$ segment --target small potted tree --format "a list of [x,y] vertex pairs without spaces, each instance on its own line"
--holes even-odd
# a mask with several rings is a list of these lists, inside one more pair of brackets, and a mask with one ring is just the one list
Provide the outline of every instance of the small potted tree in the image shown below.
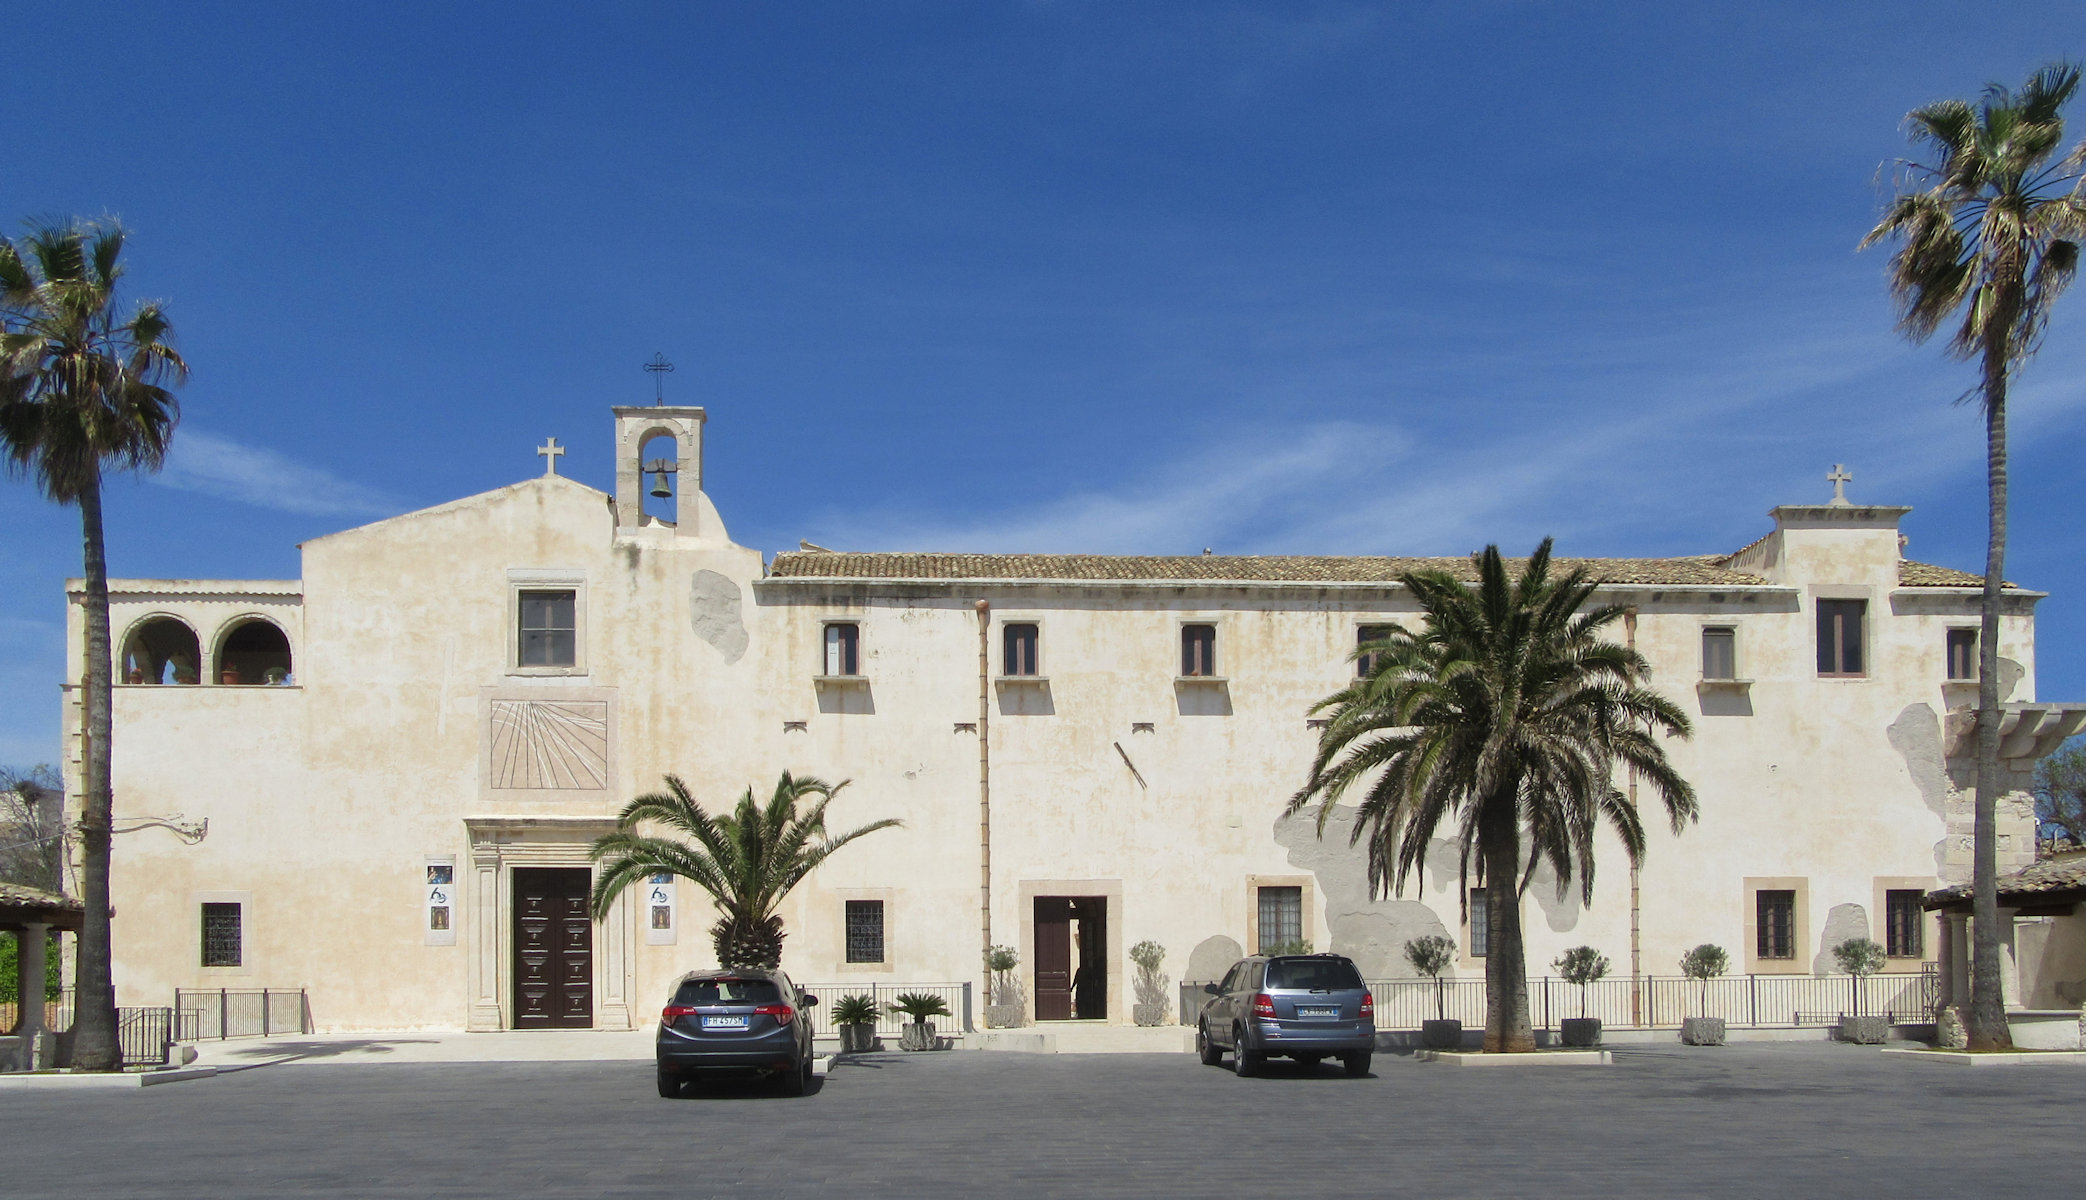
[[1433,979],[1437,1001],[1437,1019],[1422,1021],[1422,1044],[1428,1049],[1454,1049],[1460,1047],[1462,1040],[1462,1025],[1460,1020],[1446,1018],[1444,985],[1441,974],[1455,958],[1456,944],[1448,937],[1436,934],[1413,939],[1405,944],[1404,953],[1409,963],[1424,976]]
[[1839,1025],[1839,1035],[1843,1041],[1869,1045],[1880,1045],[1888,1038],[1889,1017],[1863,1015],[1862,981],[1882,968],[1884,961],[1884,949],[1873,940],[1865,937],[1845,940],[1832,949],[1837,965],[1850,976],[1853,990],[1853,1015],[1842,1014]]
[[832,1012],[839,1031],[842,1053],[866,1052],[876,1048],[875,1024],[877,1016],[877,1006],[872,996],[857,994],[842,997],[834,1006]]
[[1168,1009],[1166,990],[1168,978],[1159,972],[1166,953],[1160,944],[1150,940],[1138,942],[1127,953],[1137,971],[1134,981],[1135,1000],[1132,1011],[1135,1024],[1141,1027],[1156,1027],[1167,1023]]
[[950,1015],[946,1003],[941,997],[930,993],[903,993],[888,1007],[893,1014],[911,1018],[901,1033],[901,1049],[909,1051],[928,1051],[942,1048],[930,1018]]
[[1560,1038],[1563,1045],[1573,1047],[1591,1047],[1600,1045],[1602,1028],[1601,1018],[1586,1016],[1588,986],[1606,976],[1610,969],[1610,961],[1591,946],[1580,946],[1569,949],[1553,962],[1552,967],[1565,981],[1578,987],[1580,992],[1580,1015],[1576,1018],[1563,1018],[1560,1022]]
[[992,1029],[1020,1027],[1024,1022],[1025,1010],[1020,985],[1014,974],[1019,962],[1018,953],[1009,946],[993,945],[985,953],[985,965],[989,976],[987,1001],[984,1012],[986,1027]]
[[[1687,952],[1679,962],[1683,975],[1698,983],[1699,1007],[1704,1014],[1708,1013],[1707,986],[1709,980],[1722,976],[1729,970],[1729,956],[1722,948],[1712,944],[1702,944]],[[1724,1019],[1704,1016],[1682,1018],[1681,1038],[1684,1044],[1700,1046],[1725,1044],[1726,1028]]]

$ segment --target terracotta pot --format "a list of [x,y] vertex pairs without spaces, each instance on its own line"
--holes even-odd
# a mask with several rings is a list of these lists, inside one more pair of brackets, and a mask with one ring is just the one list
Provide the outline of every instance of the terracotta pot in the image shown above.
[[238,685],[240,681],[240,673],[236,667],[226,667],[221,672],[221,684],[228,685]]

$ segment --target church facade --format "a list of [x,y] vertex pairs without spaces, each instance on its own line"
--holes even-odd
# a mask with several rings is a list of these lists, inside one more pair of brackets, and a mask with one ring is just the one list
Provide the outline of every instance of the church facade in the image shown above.
[[[642,1026],[680,972],[712,963],[709,900],[684,880],[631,889],[601,922],[585,916],[589,845],[629,798],[676,774],[712,809],[771,788],[781,770],[851,782],[830,810],[835,826],[901,818],[830,859],[787,899],[784,968],[822,985],[982,980],[985,944],[1014,946],[1030,1019],[1130,1019],[1129,946],[1155,940],[1177,979],[1213,979],[1240,952],[1305,942],[1354,956],[1369,979],[1409,976],[1400,949],[1412,936],[1446,932],[1459,946],[1458,975],[1482,973],[1483,927],[1467,925],[1448,843],[1403,896],[1372,898],[1344,819],[1281,818],[1316,745],[1310,706],[1353,676],[1352,652],[1371,628],[1416,619],[1397,574],[1422,564],[1470,572],[1467,559],[786,552],[772,558],[733,543],[701,486],[705,414],[695,407],[614,408],[615,494],[547,472],[508,487],[306,542],[299,580],[112,580],[117,679],[117,817],[208,820],[194,845],[153,826],[118,839],[113,878],[119,1002],[162,1004],[175,988],[304,987],[320,1030]],[[1736,554],[1583,561],[1632,614],[1623,628],[1698,730],[1669,752],[1700,793],[1701,821],[1674,836],[1643,796],[1651,845],[1640,873],[1604,834],[1591,906],[1537,875],[1523,912],[1533,972],[1571,945],[1594,945],[1628,974],[1670,975],[1689,946],[1724,944],[1738,971],[1823,975],[1845,936],[1887,944],[1891,970],[1918,970],[1941,952],[1923,893],[1968,878],[1970,748],[1961,711],[1974,701],[1978,577],[1904,558],[1900,508],[1835,502],[1774,508],[1772,529]],[[2016,792],[2002,809],[2002,870],[2033,860],[2025,773],[2084,717],[2034,700],[2034,592],[2009,588],[2000,649]],[[78,794],[77,686],[66,692],[72,792]],[[74,585],[71,661],[83,643]]]

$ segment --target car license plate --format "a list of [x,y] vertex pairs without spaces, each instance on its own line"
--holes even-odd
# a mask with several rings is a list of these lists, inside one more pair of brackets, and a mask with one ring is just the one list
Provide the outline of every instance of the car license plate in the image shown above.
[[722,1030],[735,1029],[742,1030],[748,1028],[748,1018],[744,1016],[704,1016],[701,1020],[701,1028],[708,1030]]
[[1337,1007],[1307,1007],[1299,1006],[1296,1010],[1300,1018],[1338,1018],[1340,1011]]

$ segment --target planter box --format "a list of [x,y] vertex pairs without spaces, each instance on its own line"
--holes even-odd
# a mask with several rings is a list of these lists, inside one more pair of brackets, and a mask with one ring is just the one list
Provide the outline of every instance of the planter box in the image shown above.
[[1683,1044],[1698,1046],[1709,1046],[1724,1045],[1726,1036],[1726,1021],[1721,1018],[1683,1018],[1680,1034]]
[[1563,1018],[1560,1022],[1560,1043],[1568,1047],[1594,1047],[1601,1045],[1602,1021],[1598,1018]]
[[874,1023],[846,1023],[838,1026],[841,1044],[841,1051],[845,1053],[859,1053],[871,1051],[876,1048],[877,1042]]
[[1024,1005],[1019,1003],[1011,1004],[987,1004],[984,1008],[984,1021],[988,1029],[1018,1028],[1024,1024]]
[[908,1051],[931,1051],[940,1048],[933,1023],[907,1023],[903,1028],[901,1036],[901,1049]]
[[1889,1033],[1890,1023],[1886,1016],[1842,1016],[1839,1025],[1839,1035],[1842,1041],[1867,1045],[1881,1045],[1886,1041]]
[[1166,1023],[1167,1006],[1163,1004],[1133,1004],[1132,1009],[1133,1020],[1136,1025],[1142,1027],[1156,1027]]
[[1462,1024],[1459,1020],[1449,1019],[1445,1020],[1426,1020],[1422,1022],[1421,1038],[1424,1048],[1437,1050],[1452,1050],[1460,1048],[1462,1043]]

